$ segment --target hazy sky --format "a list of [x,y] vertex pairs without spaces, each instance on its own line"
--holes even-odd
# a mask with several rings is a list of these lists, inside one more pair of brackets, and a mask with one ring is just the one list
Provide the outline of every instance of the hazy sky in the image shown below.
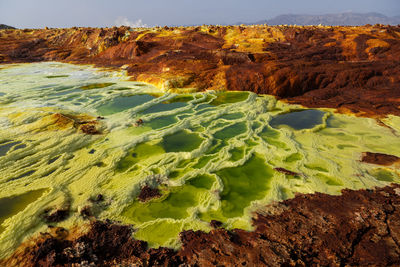
[[344,12],[377,12],[389,16],[400,15],[400,0],[273,0],[250,0],[244,1],[226,0],[96,0],[0,0],[0,23],[22,28],[64,27],[81,26],[101,27],[119,24],[131,24],[131,26],[145,24],[149,26],[160,25],[229,24],[240,22],[255,22],[260,20],[272,18],[278,15],[290,13],[295,14],[320,14]]

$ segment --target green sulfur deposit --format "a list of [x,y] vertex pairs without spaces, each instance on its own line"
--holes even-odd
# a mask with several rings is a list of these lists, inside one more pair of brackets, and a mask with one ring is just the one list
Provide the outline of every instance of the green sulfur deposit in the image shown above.
[[[45,232],[48,227],[43,215],[47,210],[68,209],[70,215],[64,220],[50,225],[69,228],[89,222],[79,212],[87,206],[98,219],[108,219],[134,224],[134,237],[148,241],[151,246],[179,247],[178,232],[188,229],[210,231],[209,222],[214,219],[222,221],[224,227],[251,230],[252,212],[269,203],[293,197],[295,193],[321,192],[338,195],[345,188],[355,189],[368,188],[400,182],[398,165],[384,166],[360,162],[362,152],[384,153],[400,157],[400,117],[389,116],[378,123],[375,119],[337,114],[328,109],[309,109],[281,102],[270,96],[261,96],[248,92],[216,92],[212,91],[181,94],[166,92],[147,84],[129,81],[124,72],[100,70],[92,67],[57,63],[36,63],[0,66],[0,255],[7,256],[22,242],[36,233]],[[143,186],[158,188],[162,196],[141,203],[138,197]],[[84,132],[81,126],[88,122],[96,125],[98,132]],[[103,197],[101,201],[93,201],[100,193]]]
[[[30,204],[34,202],[41,196],[42,196],[45,191],[45,189],[39,189],[37,190],[29,191],[22,194],[8,197],[1,198],[0,201],[0,223],[1,223],[5,222],[3,221],[22,211]],[[0,231],[5,230],[0,227]]]
[[206,220],[216,219],[221,220],[225,220],[229,218],[238,217],[242,216],[245,208],[249,206],[252,201],[262,199],[265,195],[269,188],[269,182],[273,175],[273,170],[264,163],[264,158],[255,155],[240,166],[222,169],[217,172],[216,173],[221,180],[224,187],[220,194],[221,204],[221,208],[216,212],[212,210],[207,214],[202,214],[202,218]]
[[309,109],[311,110],[293,111],[281,114],[275,117],[270,121],[270,125],[275,128],[282,126],[288,126],[296,130],[307,129],[311,129],[318,125],[322,124],[324,112],[319,110],[315,110]]

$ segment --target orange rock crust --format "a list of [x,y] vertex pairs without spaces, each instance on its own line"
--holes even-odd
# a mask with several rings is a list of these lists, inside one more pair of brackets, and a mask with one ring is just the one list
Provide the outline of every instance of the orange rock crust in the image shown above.
[[123,67],[134,80],[148,82],[166,90],[175,90],[179,88],[194,88],[198,90],[244,90],[262,94],[272,94],[289,102],[301,104],[310,107],[327,107],[336,108],[342,112],[349,112],[364,116],[380,116],[388,114],[400,115],[400,27],[382,25],[354,27],[284,26],[216,26],[134,29],[128,27],[100,28],[87,28],[24,30],[0,30],[0,63],[51,61],[57,61],[83,64],[87,63],[105,67]]

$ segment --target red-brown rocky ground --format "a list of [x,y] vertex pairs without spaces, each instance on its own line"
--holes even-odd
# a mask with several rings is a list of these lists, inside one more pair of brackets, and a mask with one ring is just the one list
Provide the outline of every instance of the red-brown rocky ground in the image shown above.
[[24,244],[7,260],[0,262],[4,266],[64,266],[76,264],[76,266],[135,266],[294,266],[400,266],[400,185],[393,185],[383,188],[356,191],[343,190],[341,196],[333,196],[320,193],[308,195],[298,195],[293,199],[269,206],[255,214],[253,221],[255,228],[253,232],[235,229],[231,231],[219,228],[207,233],[199,231],[186,231],[181,233],[182,248],[177,251],[166,248],[148,249],[146,242],[132,239],[132,227],[106,221],[92,221],[88,232],[69,234],[67,229],[50,228],[49,233],[43,234]]
[[[88,28],[25,30],[0,30],[0,63],[57,61],[126,69],[133,80],[148,82],[164,89],[191,88],[198,90],[244,90],[274,95],[289,102],[302,104],[309,107],[330,107],[364,116],[380,117],[389,114],[400,115],[400,26],[377,26],[349,27],[236,26],[220,27],[214,26],[144,29],[134,30],[127,27],[100,29]],[[345,266],[349,265],[400,266],[400,185],[393,185],[381,189],[355,191],[345,190],[341,196],[331,196],[323,194],[301,195],[258,211],[253,220],[255,231],[225,230],[216,222],[211,233],[187,231],[181,233],[182,248],[177,251],[165,248],[149,249],[146,243],[132,238],[132,227],[110,222],[92,221],[88,231],[49,228],[49,232],[22,244],[11,257],[0,262],[0,266],[57,266],[77,264],[77,266],[132,264],[140,266],[163,265],[175,266],[180,264],[193,266],[230,265],[258,266],[263,265],[311,266],[318,265]],[[362,161],[385,165],[396,164],[399,159],[392,156],[365,152]],[[80,126],[80,130],[95,134],[98,129],[86,122],[87,127]],[[62,116],[57,121],[76,125],[76,120]]]
[[90,63],[106,67],[123,67],[134,80],[149,82],[163,89],[187,88],[225,90],[244,90],[273,95],[310,107],[332,107],[344,112],[350,112],[366,116],[379,116],[390,114],[400,115],[400,27],[379,25],[358,27],[276,26],[264,26],[215,26],[139,29],[132,29],[128,27],[24,30],[0,30],[0,63],[22,62],[55,61],[79,63]]
[[398,156],[384,154],[380,153],[364,152],[361,160],[363,162],[369,163],[382,165],[384,166],[388,166],[400,162],[400,158],[396,157]]

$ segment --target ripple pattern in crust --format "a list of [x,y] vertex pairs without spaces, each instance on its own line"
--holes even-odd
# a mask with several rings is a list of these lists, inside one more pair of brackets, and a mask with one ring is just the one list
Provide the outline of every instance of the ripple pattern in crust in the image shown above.
[[197,231],[186,231],[181,233],[182,248],[177,251],[166,248],[151,249],[144,241],[132,239],[132,227],[106,221],[95,221],[90,224],[89,231],[83,234],[67,235],[65,229],[50,229],[50,232],[22,245],[10,258],[0,263],[5,265],[46,266],[112,266],[119,264],[141,266],[299,266],[400,266],[400,185],[393,185],[372,190],[344,190],[340,196],[333,196],[320,193],[306,195],[302,194],[292,199],[268,206],[256,214],[253,220],[255,231],[215,229],[208,233]]

